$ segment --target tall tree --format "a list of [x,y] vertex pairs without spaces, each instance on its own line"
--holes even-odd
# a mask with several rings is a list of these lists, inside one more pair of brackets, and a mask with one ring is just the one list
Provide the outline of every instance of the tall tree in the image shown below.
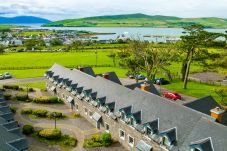
[[[185,35],[181,36],[182,41],[181,46],[182,49],[184,54],[184,59],[183,59],[181,71],[182,75],[182,79],[184,82],[184,89],[188,88],[187,87],[188,76],[190,71],[190,66],[195,56],[199,54],[197,53],[200,53],[201,56],[201,48],[202,48],[207,44],[213,41],[218,37],[221,35],[217,33],[213,33],[205,31],[203,26],[199,25],[191,25],[184,28],[185,31],[183,32],[184,34]],[[198,60],[198,55],[197,57]]]
[[152,80],[154,79],[156,74],[159,70],[166,69],[170,62],[176,55],[173,47],[170,45],[167,47],[161,47],[157,44],[146,42],[142,40],[138,39],[140,40],[132,40],[129,42],[129,46],[128,50],[123,53],[126,55],[122,55],[125,57],[120,57],[123,62],[123,63],[128,69],[137,73],[142,71],[146,72],[148,80]]

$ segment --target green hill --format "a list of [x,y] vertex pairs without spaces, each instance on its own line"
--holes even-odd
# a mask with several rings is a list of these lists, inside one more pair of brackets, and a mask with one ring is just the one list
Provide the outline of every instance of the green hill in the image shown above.
[[130,14],[128,15],[123,15],[103,16],[91,17],[75,19],[68,19],[49,23],[42,25],[45,26],[66,27],[150,27],[171,28],[180,28],[187,25],[194,24],[200,24],[206,27],[207,28],[227,28],[227,19],[217,18],[212,17],[210,18],[182,18],[170,16],[163,16],[159,15],[151,16],[143,14]]

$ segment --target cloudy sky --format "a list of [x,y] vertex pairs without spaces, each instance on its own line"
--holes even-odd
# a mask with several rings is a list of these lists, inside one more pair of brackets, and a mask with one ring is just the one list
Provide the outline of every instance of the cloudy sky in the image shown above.
[[140,13],[144,13],[150,15],[163,15],[183,17],[218,17],[227,18],[227,0],[0,0],[0,16],[5,16],[10,17],[12,16],[25,15],[43,17],[52,20],[56,20],[70,18],[78,18],[83,17],[104,15],[123,14]]

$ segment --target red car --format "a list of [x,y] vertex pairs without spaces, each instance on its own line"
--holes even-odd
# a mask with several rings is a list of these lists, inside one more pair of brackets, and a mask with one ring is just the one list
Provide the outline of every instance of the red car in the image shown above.
[[170,99],[176,100],[180,99],[178,100],[181,100],[181,96],[176,92],[165,92],[163,95],[163,97]]

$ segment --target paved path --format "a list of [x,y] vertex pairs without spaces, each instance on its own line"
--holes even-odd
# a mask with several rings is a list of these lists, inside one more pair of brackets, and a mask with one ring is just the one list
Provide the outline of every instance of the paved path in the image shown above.
[[11,84],[16,83],[27,82],[31,82],[32,83],[38,81],[45,80],[45,77],[36,77],[34,78],[25,78],[19,79],[15,78],[9,79],[0,80],[0,84]]

